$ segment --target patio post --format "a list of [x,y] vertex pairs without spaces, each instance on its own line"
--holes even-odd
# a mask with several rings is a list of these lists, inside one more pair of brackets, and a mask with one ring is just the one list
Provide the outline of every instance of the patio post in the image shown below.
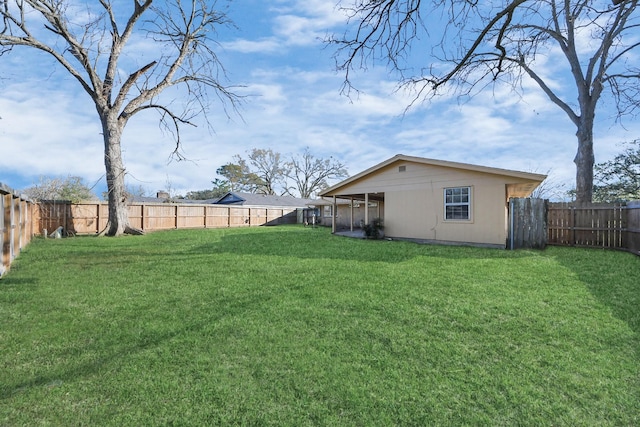
[[332,233],[335,233],[336,231],[336,214],[337,202],[335,194],[333,197],[332,212]]
[[353,232],[353,227],[354,209],[354,205],[353,207],[354,202],[354,198],[352,196],[350,199],[350,231]]
[[368,224],[369,224],[368,205],[369,207],[369,194],[367,193],[365,193],[365,203],[364,201],[365,207],[365,221],[364,219],[365,225]]

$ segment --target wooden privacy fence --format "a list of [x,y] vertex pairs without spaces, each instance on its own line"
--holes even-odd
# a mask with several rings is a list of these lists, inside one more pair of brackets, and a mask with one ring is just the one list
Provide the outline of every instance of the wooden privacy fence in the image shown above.
[[8,270],[12,262],[29,243],[34,233],[34,225],[37,221],[36,217],[38,212],[37,205],[25,198],[17,194],[4,184],[0,183],[0,231],[2,238],[2,244],[0,250],[0,277]]
[[640,200],[625,204],[586,204],[564,203],[550,203],[548,210],[548,244],[555,245],[591,247],[597,247],[626,250],[640,255]]
[[640,255],[640,201],[629,202],[625,204],[604,204],[550,203],[546,200],[531,198],[511,198],[509,205],[509,234],[507,247],[511,249],[526,248],[544,248],[547,244],[554,245],[584,247],[596,247],[623,250]]
[[[139,203],[133,203],[128,206],[130,223],[134,227],[147,231],[189,228],[209,228],[242,227],[296,223],[298,219],[297,208],[289,207],[231,206],[227,205],[195,204]],[[61,226],[67,234],[96,234],[100,232],[106,227],[108,216],[108,204],[104,202],[82,203],[74,204],[62,201],[40,202],[40,209],[39,234],[45,230],[49,233]]]

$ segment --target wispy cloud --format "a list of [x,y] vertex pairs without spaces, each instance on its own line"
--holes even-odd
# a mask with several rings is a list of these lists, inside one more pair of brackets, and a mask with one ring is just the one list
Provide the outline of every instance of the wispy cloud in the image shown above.
[[293,47],[304,47],[321,45],[322,41],[333,28],[344,23],[344,15],[333,3],[322,0],[313,0],[301,1],[279,1],[269,5],[267,9],[273,14],[272,24],[270,29],[271,33],[269,36],[256,39],[239,38],[223,43],[225,49],[242,53],[256,53],[267,54],[282,53]]
[[271,37],[258,40],[254,40],[238,39],[222,43],[222,46],[227,50],[247,54],[254,53],[267,54],[281,51],[282,47],[282,43],[275,37]]

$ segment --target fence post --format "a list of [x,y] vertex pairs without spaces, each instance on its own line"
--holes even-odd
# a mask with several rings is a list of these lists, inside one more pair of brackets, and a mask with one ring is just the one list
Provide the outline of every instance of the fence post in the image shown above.
[[627,203],[626,227],[627,225],[626,240],[626,249],[637,255],[640,255],[640,201],[635,201]]
[[5,239],[4,240],[5,232],[5,198],[4,194],[0,193],[0,275],[1,277],[5,270],[5,247],[4,243]]
[[146,206],[144,202],[140,205],[141,219],[140,226],[141,224],[141,230],[145,231],[145,222],[147,215],[146,210]]
[[514,198],[510,198],[509,203],[509,246],[510,250],[514,250],[515,249],[514,238],[515,233],[514,231],[515,227],[514,220],[515,216],[514,209]]
[[10,251],[9,249],[10,257],[10,262],[14,260],[15,256],[15,213],[14,200],[15,200],[13,196],[11,196],[10,201],[10,222],[9,220],[10,226],[9,225],[10,233]]
[[23,204],[21,200],[17,198],[18,208],[18,224],[19,222],[18,231],[18,247],[20,251],[23,249],[23,239],[24,219]]
[[576,207],[572,205],[570,209],[570,246],[575,246],[576,242],[576,230],[575,225],[577,221],[576,220],[577,211],[576,213]]

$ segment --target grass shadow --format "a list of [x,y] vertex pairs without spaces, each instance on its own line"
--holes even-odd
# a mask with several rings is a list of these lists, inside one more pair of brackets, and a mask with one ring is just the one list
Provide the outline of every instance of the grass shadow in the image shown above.
[[579,248],[567,248],[554,257],[559,263],[576,274],[595,298],[610,309],[613,315],[627,324],[636,334],[640,334],[640,258],[632,254],[612,250]]
[[10,275],[6,275],[8,276],[0,281],[0,286],[15,286],[34,285],[39,283],[38,278],[25,278],[13,277]]

